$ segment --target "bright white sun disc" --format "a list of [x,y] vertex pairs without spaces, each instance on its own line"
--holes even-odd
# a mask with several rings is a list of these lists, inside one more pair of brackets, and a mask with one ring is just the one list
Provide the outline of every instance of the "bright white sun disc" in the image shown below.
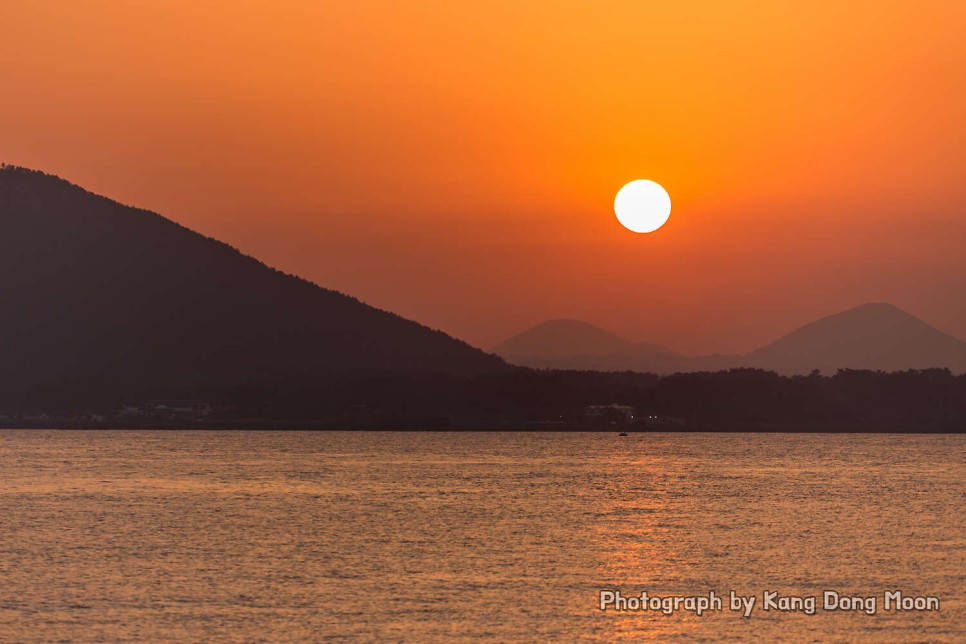
[[620,223],[629,230],[639,233],[649,233],[657,230],[667,222],[671,211],[671,202],[670,197],[666,190],[656,182],[648,180],[635,180],[623,186],[617,193],[614,204],[615,213]]

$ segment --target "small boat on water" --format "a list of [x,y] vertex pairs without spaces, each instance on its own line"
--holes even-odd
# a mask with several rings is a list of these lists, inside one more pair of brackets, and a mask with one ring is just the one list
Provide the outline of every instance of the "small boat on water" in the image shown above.
[[617,435],[623,437],[625,437],[629,435],[625,432],[621,432]]

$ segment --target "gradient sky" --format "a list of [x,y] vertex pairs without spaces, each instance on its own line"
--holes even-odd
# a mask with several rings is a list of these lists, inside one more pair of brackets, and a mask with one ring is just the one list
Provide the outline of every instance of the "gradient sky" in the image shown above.
[[[694,352],[745,352],[817,317],[869,301],[889,301],[947,332],[966,339],[966,1],[693,2],[587,1],[389,2],[0,0],[0,160],[45,170],[128,204],[148,208],[281,268],[486,347],[548,318],[579,318],[636,339]],[[674,201],[670,222],[656,234],[636,235],[619,226],[611,209],[616,190],[637,177],[664,184]]]

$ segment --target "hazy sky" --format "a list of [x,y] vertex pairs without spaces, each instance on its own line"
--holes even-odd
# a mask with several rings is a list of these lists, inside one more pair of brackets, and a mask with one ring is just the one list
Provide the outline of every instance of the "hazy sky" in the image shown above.
[[[816,317],[869,301],[890,301],[948,332],[966,339],[966,1],[604,1],[373,2],[0,0],[0,160],[52,172],[119,201],[151,209],[283,269],[486,347],[541,320],[564,317],[587,320],[633,339],[657,342],[685,352],[744,352]],[[674,201],[670,222],[654,235],[635,235],[619,226],[611,208],[616,190],[636,177],[664,184]]]

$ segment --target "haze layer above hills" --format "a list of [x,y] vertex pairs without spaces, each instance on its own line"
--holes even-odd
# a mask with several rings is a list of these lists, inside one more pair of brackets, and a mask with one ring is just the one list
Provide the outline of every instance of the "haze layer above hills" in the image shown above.
[[830,373],[840,368],[892,371],[908,369],[948,368],[955,373],[966,373],[966,343],[940,331],[892,305],[869,303],[807,324],[770,344],[743,356],[685,356],[653,344],[631,342],[587,323],[571,320],[557,320],[545,322],[509,339],[494,349],[495,353],[514,364],[536,368],[553,368],[666,373],[723,369],[737,367],[754,367],[790,374],[807,373],[815,369]]
[[6,165],[0,175],[0,392],[41,386],[90,388],[212,385],[264,382],[304,385],[331,374],[348,373],[480,374],[501,373],[512,369],[501,360],[437,331],[271,268],[221,242],[204,237],[154,213],[122,205],[47,174]]

